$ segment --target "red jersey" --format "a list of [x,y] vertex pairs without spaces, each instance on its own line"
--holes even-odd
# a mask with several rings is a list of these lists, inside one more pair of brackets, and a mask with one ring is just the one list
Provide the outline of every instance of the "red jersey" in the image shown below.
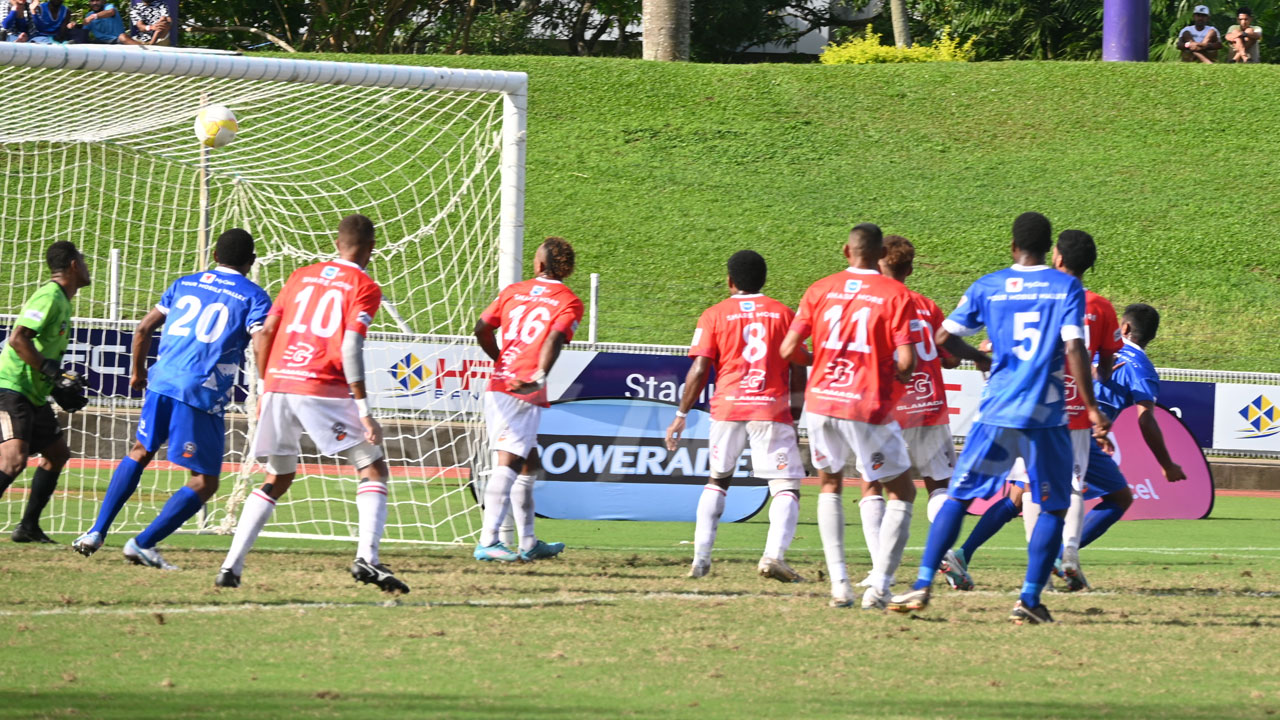
[[[1120,332],[1115,310],[1111,302],[1092,291],[1086,290],[1084,338],[1088,355],[1091,359],[1099,353],[1114,355],[1123,347],[1123,340]],[[1064,379],[1065,385],[1064,389],[1069,429],[1086,429],[1092,426],[1076,384],[1068,364]]]
[[916,306],[920,335],[916,343],[917,365],[911,381],[896,407],[892,417],[904,428],[943,425],[949,424],[949,413],[942,372],[941,350],[937,347],[934,337],[936,329],[940,327],[946,316],[932,300],[918,293],[908,290]]
[[530,403],[545,407],[549,406],[545,387],[526,395],[511,393],[507,383],[512,380],[528,381],[538,371],[541,348],[552,330],[565,334],[566,341],[571,340],[583,315],[583,305],[580,299],[560,281],[544,278],[535,278],[504,287],[496,300],[482,313],[481,318],[487,324],[500,329],[498,336],[502,349],[487,387],[491,391],[503,392]]
[[295,270],[277,297],[269,314],[280,317],[280,324],[272,345],[265,376],[265,391],[326,397],[349,397],[349,387],[343,371],[342,346],[345,331],[350,330],[365,335],[380,304],[382,295],[379,286],[356,264],[337,258]]
[[876,424],[888,423],[899,398],[906,390],[895,378],[895,349],[916,342],[919,327],[914,303],[906,286],[875,271],[850,268],[814,283],[806,292],[790,329],[803,337],[813,336],[814,359],[806,391],[806,409],[818,414]]
[[763,420],[787,423],[792,422],[789,395],[790,363],[780,355],[780,347],[794,317],[794,312],[784,304],[762,294],[740,294],[731,297],[707,309],[700,317],[689,353],[690,357],[708,357],[716,367],[716,389],[711,401],[711,415],[714,420],[731,421]]

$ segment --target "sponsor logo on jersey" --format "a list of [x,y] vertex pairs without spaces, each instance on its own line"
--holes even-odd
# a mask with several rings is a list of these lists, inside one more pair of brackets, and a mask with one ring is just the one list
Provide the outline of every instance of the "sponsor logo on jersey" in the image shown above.
[[544,286],[536,285],[530,289],[530,296],[538,296],[542,295],[546,292],[547,288]]
[[921,397],[932,397],[934,390],[933,382],[930,376],[927,372],[917,372],[912,375],[911,382],[908,388],[910,392]]
[[182,456],[185,458],[191,458],[197,453],[197,447],[195,443],[191,442],[186,442],[183,446]]
[[859,292],[863,283],[861,280],[846,280],[844,288],[844,292],[847,294],[855,294]]
[[743,312],[754,312],[756,308],[756,303],[753,301],[739,301],[740,310]]
[[1280,422],[1278,422],[1276,405],[1265,395],[1260,395],[1243,408],[1239,410],[1239,414],[1246,420],[1248,427],[1238,431],[1240,439],[1250,439],[1265,438],[1280,433]]
[[878,470],[884,465],[885,457],[882,452],[876,451],[871,456],[871,468],[874,470]]
[[288,346],[281,358],[287,363],[289,367],[302,367],[310,364],[315,355],[316,348],[307,343],[296,343]]
[[199,282],[206,284],[213,283],[216,277],[214,273],[210,272],[201,275]]
[[43,322],[45,318],[45,313],[37,309],[30,309],[25,313],[25,317],[36,322]]
[[341,270],[336,266],[327,266],[321,271],[321,276],[326,279],[335,279]]
[[761,392],[765,389],[766,381],[766,371],[761,368],[752,369],[746,373],[740,382],[740,389],[748,393],[757,393]]
[[334,434],[335,440],[340,441],[344,440],[347,436],[347,428],[343,423],[339,422],[332,425],[332,431]]
[[1023,278],[1014,277],[1016,278],[1007,278],[1005,284],[1005,291],[1008,293],[1018,293],[1023,290],[1024,282]]
[[827,365],[826,372],[830,379],[826,386],[829,388],[840,388],[852,386],[855,379],[855,368],[854,364],[851,360],[843,358],[838,358]]
[[412,352],[402,358],[388,370],[401,391],[394,394],[402,396],[412,396],[427,393],[430,389],[428,382],[435,374],[422,359]]

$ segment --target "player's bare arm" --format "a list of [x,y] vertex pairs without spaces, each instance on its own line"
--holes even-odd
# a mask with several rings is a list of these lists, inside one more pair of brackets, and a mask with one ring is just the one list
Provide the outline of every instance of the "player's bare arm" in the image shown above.
[[152,308],[150,312],[143,318],[135,328],[131,350],[131,372],[130,387],[136,391],[142,391],[146,388],[148,374],[146,361],[151,345],[152,335],[164,322],[167,316],[157,308]]
[[33,341],[36,331],[24,326],[17,326],[9,338],[8,343],[25,363],[38,372],[46,373],[45,364],[46,360],[36,348]]
[[1111,375],[1114,370],[1114,356],[1111,352],[1100,351],[1098,356],[1099,360],[1098,364],[1093,368],[1093,377],[1100,382],[1106,382],[1110,380]]
[[1150,401],[1141,401],[1137,403],[1138,424],[1144,440],[1160,465],[1167,481],[1174,482],[1185,480],[1187,476],[1180,466],[1172,460],[1154,413],[1154,403]]
[[495,331],[497,327],[490,324],[481,319],[476,322],[473,333],[482,350],[490,359],[496,361],[499,359],[501,351],[497,341]]
[[956,359],[956,366],[960,360],[968,360],[974,363],[981,372],[989,372],[991,365],[991,357],[965,342],[961,337],[954,335],[941,326],[935,333],[935,341],[937,346]]
[[1092,372],[1085,344],[1082,338],[1074,338],[1065,342],[1067,362],[1069,371],[1076,381],[1078,390],[1093,427],[1093,436],[1103,450],[1110,454],[1115,451],[1107,435],[1111,425],[1110,419],[1100,411],[1093,391]]
[[806,366],[811,366],[813,362],[813,355],[805,345],[805,337],[794,331],[788,331],[780,347],[780,353],[783,358],[795,365]]
[[789,385],[791,415],[794,423],[798,423],[803,412],[804,396],[808,378],[807,368],[803,364],[792,363],[790,368]]
[[917,365],[917,358],[914,343],[910,344],[898,346],[895,351],[895,369],[897,379],[904,384],[909,383]]
[[524,394],[536,391],[545,385],[546,377],[552,368],[567,340],[564,333],[553,329],[548,335],[540,350],[539,361],[539,368],[532,377],[526,380],[514,379],[507,384],[512,393]]
[[696,402],[708,379],[712,364],[710,358],[704,356],[700,356],[695,358],[686,376],[685,388],[674,419],[666,430],[665,443],[668,450],[673,452],[677,449],[681,436],[686,426],[686,416]]

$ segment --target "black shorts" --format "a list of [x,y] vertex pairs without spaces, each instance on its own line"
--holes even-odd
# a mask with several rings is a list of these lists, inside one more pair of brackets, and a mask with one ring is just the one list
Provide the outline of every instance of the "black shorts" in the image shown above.
[[63,431],[58,422],[51,404],[35,407],[23,394],[0,389],[0,442],[16,439],[27,441],[29,453],[39,453],[62,437]]

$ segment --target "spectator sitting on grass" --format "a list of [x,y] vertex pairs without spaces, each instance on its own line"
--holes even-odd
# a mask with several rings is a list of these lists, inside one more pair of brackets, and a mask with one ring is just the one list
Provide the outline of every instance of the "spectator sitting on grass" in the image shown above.
[[159,0],[141,0],[131,5],[131,18],[133,22],[133,34],[125,33],[121,34],[119,38],[121,43],[133,45],[156,45],[168,42],[171,23],[167,6]]
[[124,31],[123,21],[115,5],[104,0],[89,0],[90,11],[85,16],[82,23],[68,23],[67,27],[74,43],[117,44]]
[[1225,36],[1226,41],[1230,44],[1233,50],[1231,62],[1242,63],[1260,63],[1260,51],[1259,44],[1262,34],[1262,30],[1253,24],[1252,11],[1247,7],[1242,7],[1237,10],[1238,24],[1231,26]]
[[26,0],[13,0],[9,11],[0,23],[0,27],[3,31],[5,40],[11,42],[29,42],[30,19]]
[[1209,19],[1209,8],[1204,5],[1196,5],[1193,11],[1193,24],[1183,28],[1179,36],[1177,45],[1181,53],[1182,62],[1199,62],[1210,64],[1217,60],[1218,52],[1222,45],[1222,40],[1216,28],[1207,24]]
[[44,44],[53,44],[58,40],[68,19],[69,11],[62,0],[48,0],[37,5],[32,13],[31,21],[30,42]]

